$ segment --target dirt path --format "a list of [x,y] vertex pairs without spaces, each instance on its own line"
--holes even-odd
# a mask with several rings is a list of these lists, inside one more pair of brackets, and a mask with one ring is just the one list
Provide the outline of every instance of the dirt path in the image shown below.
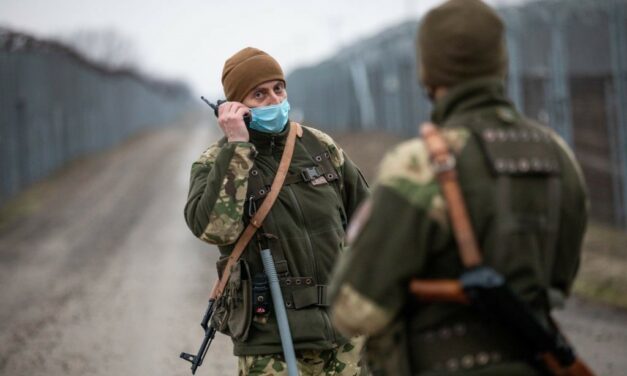
[[[0,235],[0,302],[0,375],[188,375],[189,366],[177,357],[180,351],[195,352],[202,338],[202,330],[198,324],[206,304],[206,295],[215,276],[213,267],[217,252],[194,238],[185,225],[182,213],[188,186],[188,168],[212,137],[200,128],[164,130],[137,138],[111,152],[75,164],[36,189],[37,212],[6,227]],[[219,335],[200,374],[211,375],[234,374],[235,364],[228,339]]]
[[[177,357],[180,351],[195,352],[202,338],[202,331],[198,324],[204,309],[209,288],[215,277],[214,265],[218,252],[193,237],[185,225],[182,213],[188,186],[188,170],[191,163],[216,136],[209,134],[210,125],[193,128],[180,127],[150,133],[134,139],[114,150],[74,164],[23,196],[23,207],[30,208],[30,214],[4,223],[0,232],[0,375],[189,375],[189,365]],[[623,311],[598,306],[576,300],[558,317],[586,359],[603,375],[620,375],[627,367],[627,314]],[[218,335],[198,375],[234,375],[236,367],[229,340]],[[358,163],[361,158],[356,150],[354,158]]]

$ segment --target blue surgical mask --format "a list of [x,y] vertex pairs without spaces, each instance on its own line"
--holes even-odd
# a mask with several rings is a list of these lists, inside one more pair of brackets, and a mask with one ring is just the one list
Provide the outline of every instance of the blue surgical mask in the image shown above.
[[286,98],[280,103],[275,105],[253,108],[251,110],[252,120],[250,124],[250,128],[261,132],[270,133],[278,133],[282,131],[288,120],[288,115],[290,110],[290,106]]

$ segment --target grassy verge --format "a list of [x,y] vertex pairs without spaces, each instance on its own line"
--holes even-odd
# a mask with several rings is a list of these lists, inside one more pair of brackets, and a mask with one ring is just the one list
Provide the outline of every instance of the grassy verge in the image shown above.
[[0,208],[0,233],[11,223],[14,221],[27,216],[37,211],[41,206],[45,196],[45,184],[40,183],[25,190],[10,200]]
[[627,231],[594,222],[590,224],[584,240],[584,249],[579,273],[575,282],[574,293],[583,297],[622,307],[627,308]]

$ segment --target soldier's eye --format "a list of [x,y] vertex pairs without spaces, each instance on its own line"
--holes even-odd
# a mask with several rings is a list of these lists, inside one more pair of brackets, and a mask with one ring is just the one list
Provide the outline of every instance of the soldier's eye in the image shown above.
[[279,84],[277,84],[274,88],[275,93],[280,94],[284,91],[285,88],[283,84],[281,83]]

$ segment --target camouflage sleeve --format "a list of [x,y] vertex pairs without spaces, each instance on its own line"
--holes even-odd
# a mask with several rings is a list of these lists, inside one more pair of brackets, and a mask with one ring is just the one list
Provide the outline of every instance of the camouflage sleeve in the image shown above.
[[[443,201],[432,172],[424,146],[420,141],[414,141],[401,146],[387,156],[381,165],[378,183],[369,202],[370,214],[363,214],[360,208],[349,228],[349,239],[353,231],[357,234],[349,249],[344,253],[334,274],[331,291],[333,322],[342,333],[348,336],[361,334],[373,335],[385,328],[397,315],[408,297],[408,283],[411,277],[423,273],[427,252],[432,242],[437,242],[433,234],[443,234],[442,227],[446,225]],[[364,225],[355,231],[353,225],[360,222]]]
[[558,135],[553,134],[560,149],[563,173],[560,221],[557,246],[556,262],[553,268],[551,285],[567,295],[569,294],[579,266],[583,239],[587,223],[588,209],[589,204],[587,196],[587,191],[581,169],[572,152],[565,142]]
[[359,168],[352,162],[348,156],[336,142],[327,134],[315,128],[307,127],[310,132],[314,134],[319,141],[326,145],[329,150],[334,167],[337,168],[342,177],[342,197],[344,206],[348,219],[351,218],[355,210],[364,199],[368,197],[369,193],[368,185]]
[[254,147],[249,143],[226,143],[222,146],[216,143],[206,150],[197,161],[192,164],[189,193],[184,212],[187,224],[195,236],[211,244],[222,245],[232,244],[237,240],[244,227],[242,217],[248,182],[248,174],[253,165]]

